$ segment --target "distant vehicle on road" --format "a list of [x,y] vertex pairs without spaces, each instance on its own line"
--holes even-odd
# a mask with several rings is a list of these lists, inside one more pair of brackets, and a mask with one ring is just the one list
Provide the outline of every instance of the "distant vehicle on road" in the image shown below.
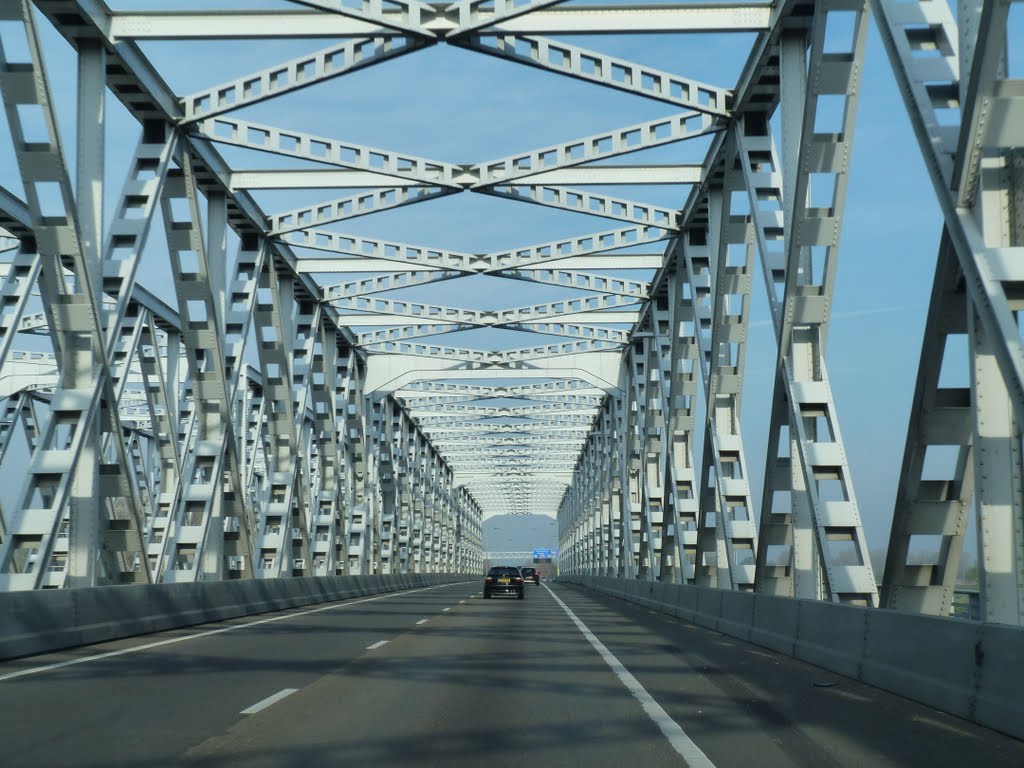
[[539,570],[533,567],[524,567],[520,569],[525,583],[531,581],[535,584],[539,585],[540,581],[540,574]]
[[489,599],[495,594],[516,595],[520,600],[525,598],[524,580],[519,568],[508,566],[498,566],[490,568],[485,577],[484,582],[483,598]]

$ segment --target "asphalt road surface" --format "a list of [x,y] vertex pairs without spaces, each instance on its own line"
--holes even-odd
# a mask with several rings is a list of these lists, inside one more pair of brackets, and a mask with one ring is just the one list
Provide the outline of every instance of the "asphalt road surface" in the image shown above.
[[520,768],[563,766],[651,768],[659,766],[810,766],[1024,766],[1024,743],[811,666],[647,610],[563,584],[528,585],[527,599],[481,599],[481,582],[473,581],[223,622],[0,664],[0,763],[4,766],[203,766],[303,766],[513,766]]

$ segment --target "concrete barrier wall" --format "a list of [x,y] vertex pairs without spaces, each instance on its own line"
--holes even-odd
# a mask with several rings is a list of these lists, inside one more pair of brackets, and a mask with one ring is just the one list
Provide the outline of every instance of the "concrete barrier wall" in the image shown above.
[[663,612],[776,651],[1023,739],[1024,736],[1024,627],[979,623],[962,619],[938,617],[689,586],[592,576],[559,576],[562,580]]
[[467,580],[474,577],[451,574],[408,574],[368,576],[315,577],[123,586],[61,590],[46,590],[0,593],[0,660],[243,616],[364,596]]

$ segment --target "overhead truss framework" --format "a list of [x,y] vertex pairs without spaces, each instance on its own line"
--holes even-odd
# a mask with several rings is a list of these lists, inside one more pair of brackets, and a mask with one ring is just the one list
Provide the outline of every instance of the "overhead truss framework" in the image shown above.
[[[93,0],[13,0],[0,7],[0,88],[18,169],[0,192],[0,463],[23,468],[24,485],[0,508],[0,589],[365,573],[474,571],[483,565],[482,518],[500,512],[557,516],[562,570],[948,614],[970,509],[977,515],[985,618],[1019,624],[1024,616],[1024,513],[1020,422],[1024,409],[1024,357],[1018,320],[1024,233],[1024,92],[1008,73],[1010,2],[985,1],[953,14],[944,0],[870,0],[943,212],[943,235],[885,573],[873,571],[828,373],[826,350],[869,15],[868,0],[591,6],[558,0],[354,3],[294,0],[275,10],[140,11]],[[447,45],[656,105],[662,116],[502,155],[444,160],[307,130],[286,106],[353,74]],[[573,222],[602,220],[600,227],[477,252],[358,234],[406,209],[475,197],[506,207],[527,203]],[[201,40],[213,58],[231,40],[303,41],[307,52],[178,93],[146,52],[154,44]],[[714,33],[721,56],[746,62],[735,82],[711,82],[568,42],[563,37],[625,33],[676,39]],[[767,456],[746,451],[741,420],[751,303],[764,289],[776,344]],[[139,123],[139,136],[124,183],[107,178],[105,158],[126,148],[105,130],[109,94]],[[73,91],[57,87],[39,31],[50,25],[73,47],[78,73]],[[967,337],[969,386],[951,390],[938,378],[952,335]],[[923,471],[928,449],[951,446],[958,456],[940,481]],[[146,281],[148,259],[169,264],[170,279],[159,296]],[[915,536],[939,540],[937,562],[914,561]],[[544,296],[481,307],[471,294]],[[270,101],[281,105],[275,124],[248,118]],[[468,285],[466,307],[437,301]],[[750,486],[754,463],[763,464],[764,487]]]

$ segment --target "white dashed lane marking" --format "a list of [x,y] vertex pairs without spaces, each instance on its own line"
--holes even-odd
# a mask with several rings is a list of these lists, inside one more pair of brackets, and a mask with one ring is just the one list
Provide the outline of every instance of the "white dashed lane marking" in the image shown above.
[[390,641],[386,640],[381,640],[367,647],[366,650],[374,650],[381,647],[385,645]]
[[428,622],[430,620],[426,619],[422,619],[417,622],[417,625],[421,625]]
[[294,688],[286,688],[271,696],[241,711],[241,714],[254,714],[268,707],[299,690]]

